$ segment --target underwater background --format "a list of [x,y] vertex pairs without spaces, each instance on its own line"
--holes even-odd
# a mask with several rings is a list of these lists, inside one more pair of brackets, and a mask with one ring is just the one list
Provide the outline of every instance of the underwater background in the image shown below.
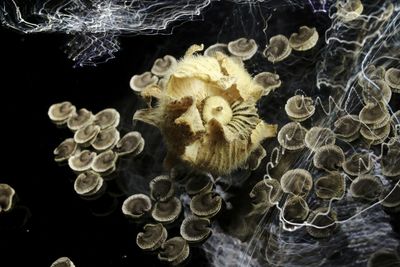
[[[82,59],[81,66],[66,56],[72,54],[70,45],[65,45],[71,38],[61,31],[24,34],[8,27],[0,27],[2,59],[2,72],[3,147],[1,183],[9,184],[15,189],[17,201],[12,211],[0,215],[0,266],[49,266],[59,257],[68,256],[77,267],[94,266],[170,266],[159,261],[154,253],[143,252],[136,244],[136,235],[143,227],[125,218],[120,208],[127,196],[138,193],[149,193],[148,185],[151,179],[165,172],[162,163],[166,153],[161,134],[156,128],[131,120],[135,111],[146,107],[145,102],[129,88],[129,82],[132,76],[149,70],[156,59],[167,54],[180,58],[191,44],[203,44],[207,47],[218,42],[227,43],[240,37],[253,38],[261,49],[244,65],[251,74],[267,71],[277,72],[283,82],[281,87],[257,103],[258,115],[268,123],[277,124],[279,129],[290,121],[285,112],[285,101],[299,91],[321,101],[323,107],[330,111],[330,97],[347,85],[364,64],[362,57],[347,61],[339,57],[339,50],[357,51],[353,46],[344,49],[338,44],[326,43],[324,39],[332,32],[338,31],[337,37],[345,39],[355,32],[333,24],[328,14],[331,2],[306,2],[257,1],[251,4],[245,1],[213,1],[202,8],[200,14],[172,22],[167,29],[148,33],[121,34],[118,38],[119,51],[114,51],[106,61],[92,66]],[[191,253],[185,266],[366,266],[370,255],[383,247],[399,252],[400,224],[399,213],[386,213],[379,205],[357,204],[352,201],[344,201],[334,205],[339,218],[344,221],[358,213],[355,217],[340,225],[340,229],[330,240],[316,241],[299,230],[291,232],[279,230],[279,208],[274,208],[256,218],[254,226],[243,224],[241,218],[252,205],[248,195],[253,187],[266,173],[266,164],[273,159],[271,152],[279,143],[268,139],[264,146],[268,153],[257,170],[250,172],[245,171],[222,177],[216,185],[228,207],[215,219],[212,236],[204,243],[190,247]],[[115,179],[108,183],[107,192],[97,200],[81,199],[72,188],[76,175],[66,166],[59,166],[54,160],[53,149],[72,134],[67,129],[59,129],[49,121],[47,114],[50,105],[68,100],[78,108],[84,107],[96,113],[106,108],[114,108],[122,115],[118,129],[123,132],[140,131],[145,141],[144,151],[137,157],[120,160]],[[303,25],[315,27],[321,36],[315,48],[302,54],[295,54],[285,61],[276,65],[266,61],[261,52],[269,37],[278,34],[289,35]],[[393,26],[381,26],[380,34],[385,35],[387,29],[391,30],[392,46],[400,45],[399,21],[399,4],[393,1],[365,1],[365,6],[383,6],[393,2],[396,8],[391,18]],[[318,119],[306,121],[307,128],[332,122],[335,111],[325,113],[321,108],[317,111]],[[309,165],[312,160],[307,153],[287,158],[285,165],[294,168]],[[400,95],[395,93],[388,104],[393,112],[400,109]],[[179,222],[170,226],[171,236],[179,234]],[[389,66],[400,67],[398,49],[391,55],[398,58]],[[352,97],[353,111],[363,108]],[[272,247],[276,241],[276,252],[265,251],[268,243]],[[371,44],[365,45],[365,51],[379,50]],[[382,65],[390,54],[382,52]],[[334,70],[336,76],[323,77]],[[76,43],[81,40],[78,33],[74,36]],[[317,205],[318,201],[312,198],[311,203]],[[264,260],[271,253],[269,263]]]

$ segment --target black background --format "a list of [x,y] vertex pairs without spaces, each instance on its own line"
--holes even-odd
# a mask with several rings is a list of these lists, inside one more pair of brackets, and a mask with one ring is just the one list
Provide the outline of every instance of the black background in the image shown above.
[[[226,42],[242,36],[261,37],[251,36],[252,32],[262,32],[263,24],[252,24],[247,28],[232,28],[225,18],[234,16],[236,21],[250,19],[251,13],[238,13],[233,4],[223,1],[214,4],[212,8],[207,8],[203,17],[175,28],[173,35],[133,36],[120,38],[122,51],[117,53],[115,59],[95,67],[73,68],[74,64],[63,51],[68,37],[63,34],[46,34],[24,35],[0,27],[1,49],[1,79],[0,87],[2,91],[1,103],[2,119],[1,149],[2,171],[0,175],[0,182],[9,184],[16,190],[18,197],[16,212],[0,218],[0,266],[50,266],[53,261],[62,256],[69,256],[77,267],[101,266],[161,266],[156,256],[140,252],[135,243],[136,234],[141,229],[123,217],[119,207],[109,216],[103,217],[93,216],[90,204],[77,196],[73,189],[73,180],[75,176],[66,166],[59,166],[54,162],[52,152],[59,143],[72,135],[65,129],[59,129],[48,120],[47,111],[51,104],[67,100],[72,102],[78,109],[84,107],[95,113],[107,107],[116,108],[121,114],[121,126],[125,131],[134,130],[131,118],[138,106],[143,105],[132,92],[128,85],[132,74],[141,73],[149,69],[156,58],[166,54],[171,54],[179,58],[192,43],[203,43],[209,45],[218,41]],[[312,23],[318,14],[313,14],[308,8],[300,12],[288,8],[275,15],[271,23],[272,31],[286,34],[292,32],[302,23]],[[189,266],[207,266],[205,258],[200,249],[194,248]],[[25,224],[21,223],[28,208],[30,215]],[[271,105],[272,110],[277,105]]]

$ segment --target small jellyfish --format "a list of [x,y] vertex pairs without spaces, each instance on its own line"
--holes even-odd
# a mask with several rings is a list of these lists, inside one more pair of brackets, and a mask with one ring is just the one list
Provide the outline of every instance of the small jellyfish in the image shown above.
[[6,212],[12,209],[14,202],[15,191],[10,185],[2,183],[0,183],[0,215],[2,212]]
[[275,179],[263,179],[254,185],[254,186],[249,194],[253,204],[257,205],[259,204],[263,204],[268,207],[272,206],[279,201],[283,193],[279,181]]
[[228,45],[223,43],[217,43],[208,47],[204,52],[204,54],[205,56],[214,57],[216,56],[216,52],[218,52],[224,54],[228,56],[230,55],[230,53],[228,49]]
[[116,127],[119,125],[120,119],[120,115],[118,111],[112,108],[107,108],[97,113],[94,118],[94,124],[100,126],[101,130],[111,127]]
[[93,124],[89,124],[81,128],[75,132],[74,137],[75,142],[81,146],[86,147],[90,146],[95,140],[101,129],[99,126]]
[[78,153],[77,153],[69,158],[68,163],[69,167],[74,171],[79,172],[87,171],[87,170],[91,169],[93,161],[97,155],[95,152],[92,152],[88,150],[84,150]]
[[161,247],[162,244],[166,241],[168,233],[164,226],[160,223],[156,224],[146,224],[143,228],[143,232],[139,232],[137,235],[136,239],[136,243],[138,246],[140,248],[147,251],[152,251],[156,250]]
[[292,49],[290,45],[289,46],[289,41],[287,37],[283,35],[278,35],[274,36],[269,39],[269,43],[266,47],[263,53],[264,55],[270,62],[275,63],[283,60],[287,58],[291,53]]
[[306,202],[302,197],[298,196],[293,196],[289,198],[288,198],[285,203],[283,207],[283,218],[288,221],[294,223],[300,223],[304,222],[307,218],[309,212],[309,208]]
[[213,184],[210,178],[207,174],[203,173],[201,174],[195,175],[192,177],[190,177],[185,186],[186,193],[190,195],[194,195],[209,192],[211,192],[213,188]]
[[260,145],[249,155],[247,162],[247,167],[251,170],[253,171],[257,169],[259,166],[261,162],[265,157],[267,154],[265,149]]
[[385,248],[381,248],[370,256],[368,260],[367,267],[396,267],[400,266],[400,258],[397,252],[394,250],[389,249]]
[[51,105],[48,111],[48,115],[51,121],[56,124],[58,125],[62,125],[66,123],[71,116],[75,114],[76,110],[75,106],[71,104],[71,102],[67,101],[63,102]]
[[55,158],[54,158],[56,162],[62,162],[69,159],[72,156],[77,152],[79,151],[78,145],[77,144],[74,140],[73,138],[69,138],[65,140],[53,151]]
[[352,176],[356,176],[367,173],[372,169],[373,165],[372,159],[368,153],[355,153],[350,156],[350,157],[346,159],[342,166],[344,171],[348,174]]
[[400,140],[398,138],[394,138],[390,143],[389,141],[388,151],[382,155],[381,162],[382,170],[382,174],[386,176],[387,177],[395,177],[400,176],[400,148],[397,146],[400,144]]
[[183,221],[180,228],[180,233],[183,238],[189,242],[200,242],[204,240],[211,235],[212,231],[210,227],[210,220],[206,218],[202,218],[191,215],[187,217],[183,220]]
[[154,75],[150,72],[144,72],[143,74],[139,75],[135,75],[130,79],[130,83],[129,83],[132,90],[136,92],[140,92],[144,90],[147,87],[151,85],[157,84],[158,80],[158,77]]
[[73,131],[76,131],[85,126],[92,123],[94,118],[93,113],[84,108],[82,108],[75,114],[69,117],[67,124],[68,128]]
[[319,169],[323,169],[328,171],[332,171],[337,169],[341,167],[345,159],[344,153],[342,149],[338,146],[334,145],[324,145],[326,146],[319,147],[316,151],[313,159],[313,163],[315,167]]
[[116,167],[116,163],[118,159],[118,154],[111,150],[107,150],[97,155],[93,161],[92,165],[92,169],[95,171],[104,175],[109,174],[115,171]]
[[319,35],[315,27],[311,28],[310,28],[306,26],[301,26],[298,33],[294,33],[290,35],[289,41],[289,45],[290,45],[292,49],[299,51],[305,51],[310,49],[314,47],[318,41],[319,37]]
[[370,82],[366,83],[362,91],[362,96],[365,103],[375,103],[381,101],[388,104],[392,96],[392,92],[390,88],[387,83],[383,80],[373,80]]
[[362,109],[359,114],[359,118],[361,122],[367,125],[371,128],[380,128],[385,125],[387,124],[387,123],[390,119],[390,115],[386,106],[383,102],[379,102],[375,104],[373,103],[369,103],[365,105]]
[[97,150],[97,151],[101,151],[111,149],[116,145],[120,138],[120,134],[118,130],[113,127],[111,127],[100,131],[96,137],[96,138],[92,144],[93,148]]
[[364,88],[372,80],[383,80],[385,77],[386,70],[385,69],[383,66],[376,67],[375,65],[370,64],[365,68],[363,72],[360,72],[358,80],[358,84],[362,87]]
[[361,136],[363,136],[368,142],[369,143],[373,145],[377,145],[383,143],[389,135],[391,130],[390,123],[387,123],[387,124],[380,128],[372,129],[368,127],[362,127],[360,131]]
[[[175,57],[174,57],[170,55],[166,55],[162,58],[160,58],[156,59],[152,67],[151,72],[152,73],[155,75],[160,76],[164,76],[171,72],[173,68],[177,65],[177,61],[176,61]],[[134,87],[131,88],[134,90],[136,90],[132,88]]]
[[303,169],[295,169],[287,171],[283,176],[282,176],[280,181],[282,189],[285,193],[289,193],[303,197],[306,197],[312,188],[313,184],[312,176],[311,175],[307,170]]
[[164,202],[171,198],[174,194],[175,193],[173,181],[167,176],[165,175],[160,175],[162,176],[158,176],[151,180],[149,185],[150,189],[150,197],[155,201],[159,201]]
[[173,197],[168,200],[164,202],[156,202],[151,213],[153,219],[159,222],[164,223],[170,223],[176,220],[180,214],[182,210],[182,205],[179,199],[175,197]]
[[325,207],[321,207],[311,212],[307,220],[307,222],[312,225],[306,227],[308,234],[315,238],[327,238],[331,236],[336,228],[336,224],[337,216],[335,211],[329,210]]
[[273,73],[269,72],[261,72],[254,76],[253,80],[264,88],[264,92],[263,95],[267,95],[272,91],[280,87],[282,83],[278,74]]
[[396,184],[395,186],[386,190],[380,195],[381,205],[385,208],[387,208],[396,211],[400,211],[400,184]]
[[174,237],[165,241],[161,246],[161,250],[158,254],[158,258],[162,261],[166,261],[168,262],[173,266],[179,265],[181,263],[187,259],[190,253],[190,249],[188,244],[186,240],[181,237]]
[[304,141],[307,131],[300,123],[296,122],[292,122],[283,126],[280,130],[277,138],[280,145],[284,148],[291,151],[295,151],[303,149],[305,147],[305,143]]
[[152,204],[150,199],[147,195],[141,194],[134,194],[126,199],[123,203],[122,207],[122,211],[124,215],[130,218],[136,219],[142,217],[142,216],[150,211],[152,207]]
[[394,93],[400,93],[400,69],[398,68],[391,68],[386,71],[385,78],[386,83],[389,85]]
[[337,9],[337,14],[338,18],[342,20],[344,22],[350,22],[358,18],[362,13],[364,9],[364,7],[361,1],[362,0],[339,0],[341,1],[337,1],[336,5]]
[[352,142],[359,138],[360,134],[359,132],[361,127],[361,124],[358,115],[352,115],[348,114],[341,117],[336,120],[334,124],[334,128],[333,130],[337,138],[347,142]]
[[335,134],[331,129],[322,127],[315,126],[310,129],[309,130],[305,136],[305,144],[310,150],[315,152],[318,149],[322,146],[327,145],[331,145],[335,144],[336,138]]
[[377,199],[382,191],[382,184],[380,180],[376,176],[365,174],[367,175],[361,175],[357,177],[357,178],[353,180],[350,186],[350,192],[353,197],[368,200],[373,200]]
[[67,257],[62,257],[58,259],[51,264],[51,267],[75,267],[74,263]]
[[239,38],[238,40],[232,41],[228,43],[228,49],[231,54],[238,57],[242,58],[244,60],[248,60],[257,52],[258,46],[254,39]]
[[128,154],[132,154],[132,156],[136,156],[142,152],[144,148],[145,142],[142,136],[139,132],[135,131],[128,133],[122,137],[116,145],[116,151],[120,157]]
[[222,199],[217,193],[213,192],[206,192],[197,195],[193,197],[190,203],[190,208],[193,213],[194,214],[200,217],[205,217],[209,218],[215,216],[220,210],[222,206]]
[[100,192],[103,187],[104,183],[104,181],[102,177],[98,174],[92,171],[87,171],[80,174],[79,174],[74,183],[74,189],[77,194],[83,196],[92,196]]
[[318,178],[315,183],[315,191],[317,196],[322,199],[326,199],[339,198],[343,196],[345,191],[345,180],[341,173],[337,172],[332,172],[324,176]]
[[304,121],[312,116],[315,112],[315,107],[314,107],[312,98],[303,96],[304,95],[295,95],[287,100],[285,107],[285,111],[291,120],[299,122]]

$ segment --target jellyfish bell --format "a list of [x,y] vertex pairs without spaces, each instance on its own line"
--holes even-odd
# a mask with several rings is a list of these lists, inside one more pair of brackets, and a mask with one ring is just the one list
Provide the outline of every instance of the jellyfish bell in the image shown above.
[[304,95],[295,95],[287,100],[285,107],[286,114],[294,121],[300,122],[305,120],[312,116],[315,112],[315,107],[314,107],[312,98],[303,96]]
[[289,41],[287,37],[283,35],[275,35],[269,39],[269,43],[266,47],[263,53],[267,60],[273,63],[279,62],[282,61],[288,57],[291,53],[292,49],[290,45],[289,46]]
[[75,142],[81,146],[86,147],[90,146],[95,140],[101,129],[99,126],[93,124],[89,124],[81,128],[75,132],[74,137]]
[[376,103],[367,103],[362,109],[359,114],[360,121],[365,124],[369,126],[373,126],[370,128],[377,128],[386,122],[387,122],[388,118],[388,116],[390,120],[390,116],[386,106],[383,102],[380,102]]
[[366,140],[372,145],[377,145],[383,143],[389,135],[391,130],[390,123],[387,123],[387,124],[380,128],[372,129],[368,127],[362,127],[360,131],[361,136]]
[[74,263],[67,257],[62,257],[58,259],[51,264],[51,267],[75,267]]
[[344,22],[349,22],[353,21],[359,17],[362,13],[364,9],[364,7],[361,1],[362,0],[341,0],[336,2],[337,14],[338,18]]
[[130,80],[130,87],[133,91],[137,92],[141,92],[142,91],[147,87],[151,85],[157,84],[158,80],[159,80],[157,76],[154,75],[150,72],[145,72],[142,74],[138,75],[134,75]]
[[206,192],[197,195],[193,197],[190,203],[190,209],[193,213],[194,214],[200,217],[205,217],[209,218],[214,216],[221,210],[222,204],[222,198],[217,194],[213,192]]
[[392,96],[392,92],[390,88],[386,82],[384,80],[380,79],[375,79],[370,82],[367,82],[362,91],[362,93],[363,99],[365,103],[375,103],[381,101],[388,104]]
[[213,183],[211,180],[210,176],[205,173],[201,173],[197,175],[193,175],[193,176],[189,178],[185,185],[185,189],[186,193],[192,196],[195,195],[207,192],[211,192],[213,188]]
[[0,216],[2,212],[7,212],[11,210],[14,204],[15,199],[14,198],[15,194],[15,190],[9,185],[8,184],[0,183]]
[[352,115],[348,114],[341,117],[336,120],[334,124],[334,128],[333,130],[337,138],[347,142],[352,142],[359,138],[360,134],[359,133],[361,126],[361,124],[358,115]]
[[354,198],[362,199],[371,201],[377,199],[381,193],[383,188],[382,189],[382,184],[380,180],[376,176],[365,174],[367,175],[361,175],[354,179],[351,184],[349,189],[351,194]]
[[282,127],[278,133],[278,137],[277,138],[280,145],[284,148],[291,151],[295,151],[303,149],[305,147],[305,143],[304,141],[307,131],[300,123],[296,122],[290,122]]
[[331,145],[335,144],[336,140],[336,136],[334,132],[331,129],[323,127],[322,127],[315,126],[308,130],[308,131],[305,136],[305,144],[310,150],[315,152],[318,149],[322,146],[327,145]]
[[164,242],[166,241],[168,233],[164,226],[160,223],[156,224],[148,224],[144,225],[143,230],[143,232],[139,232],[137,235],[136,239],[136,243],[141,250],[152,251],[159,249]]
[[164,57],[156,59],[151,69],[151,73],[158,76],[165,76],[172,71],[172,70],[177,64],[176,58],[170,55],[165,55]]
[[400,148],[394,146],[400,144],[400,140],[395,138],[394,141],[389,142],[389,144],[387,152],[383,153],[381,160],[382,174],[387,177],[391,178],[395,178],[400,176]]
[[73,105],[68,101],[63,101],[65,102],[58,103],[51,105],[48,111],[48,115],[51,121],[56,124],[59,125],[65,124],[72,115],[74,115],[76,111],[76,107]]
[[371,64],[369,64],[364,70],[360,72],[358,80],[358,84],[363,88],[366,87],[367,84],[371,82],[371,80],[381,80],[385,79],[385,75],[386,71],[384,67],[382,66],[376,67],[375,65]]
[[141,217],[150,211],[152,207],[151,199],[146,195],[142,194],[134,194],[127,198],[123,203],[122,207],[122,211],[124,215],[130,218],[137,219]]
[[204,240],[211,235],[212,230],[210,228],[210,220],[206,218],[201,218],[196,216],[190,215],[184,219],[181,225],[180,229],[180,233],[181,235],[186,241],[194,243],[196,242],[200,242]]
[[311,211],[307,220],[309,224],[306,228],[308,234],[315,238],[327,238],[331,236],[334,232],[337,226],[336,222],[337,218],[336,212],[325,207],[322,207],[315,210]]
[[155,204],[151,213],[153,219],[159,222],[164,223],[170,223],[176,220],[179,216],[182,210],[182,206],[181,202],[178,198],[174,197],[173,197],[163,202],[159,201],[155,203]]
[[269,93],[270,92],[275,90],[275,89],[280,87],[282,83],[280,79],[280,76],[277,74],[269,72],[261,72],[254,76],[253,80],[264,88],[264,92],[263,95],[268,95]]
[[289,193],[303,197],[307,196],[311,189],[312,189],[313,183],[312,177],[311,175],[307,170],[303,169],[294,169],[286,172],[285,172],[280,181],[283,192],[288,193]]
[[88,150],[83,150],[70,157],[68,160],[68,164],[70,168],[74,171],[79,172],[87,171],[87,170],[91,169],[93,161],[97,155],[95,152],[92,152]]
[[319,37],[318,31],[317,31],[315,27],[311,28],[307,26],[301,26],[298,33],[292,33],[289,39],[289,44],[293,50],[302,51],[310,50],[312,48],[317,44]]
[[340,172],[332,172],[325,175],[323,176],[318,178],[315,183],[315,192],[318,198],[325,199],[340,198],[344,196],[345,190],[345,180],[343,176]]
[[111,150],[107,150],[97,155],[93,161],[92,165],[92,169],[95,171],[104,175],[110,174],[111,172],[115,171],[118,158],[118,154],[115,152]]
[[373,167],[373,163],[371,157],[368,153],[355,153],[346,159],[342,166],[344,171],[348,174],[352,176],[357,176],[361,174],[365,174],[369,172]]
[[214,57],[216,56],[216,52],[222,53],[228,56],[231,55],[228,49],[228,45],[223,43],[217,43],[208,47],[204,52],[204,54],[205,56]]
[[247,161],[247,166],[250,170],[254,171],[255,170],[260,166],[261,162],[265,157],[267,154],[266,150],[260,145],[250,154],[250,155]]
[[400,93],[400,68],[391,68],[386,71],[385,77],[384,77],[386,82],[390,87],[394,93]]
[[377,251],[376,251],[372,254],[370,256],[367,263],[367,267],[396,267],[400,265],[400,257],[398,253],[394,250],[386,248],[382,248]]
[[150,181],[150,197],[155,201],[159,201],[163,202],[166,201],[172,197],[173,197],[174,193],[175,193],[173,181],[167,176],[166,175],[162,175],[156,177]]
[[339,146],[333,145],[324,145],[326,146],[319,147],[314,154],[313,163],[316,168],[325,170],[330,171],[336,170],[341,167],[345,159],[345,156],[343,151]]
[[76,131],[85,126],[92,123],[94,118],[93,113],[84,108],[82,108],[75,114],[69,117],[67,124],[68,128],[73,131]]
[[97,113],[94,118],[94,124],[99,126],[101,130],[103,130],[110,127],[116,127],[119,125],[120,119],[120,115],[118,111],[112,108],[107,108]]
[[399,212],[400,210],[400,184],[396,183],[393,187],[390,187],[390,188],[383,191],[379,198],[383,207],[394,211],[395,212]]
[[97,173],[92,171],[87,171],[80,174],[79,174],[74,183],[74,189],[75,191],[78,195],[88,197],[86,196],[91,196],[99,194],[104,186],[104,181],[102,177]]
[[145,142],[142,136],[139,132],[135,131],[128,133],[121,138],[116,145],[116,149],[115,149],[119,156],[123,156],[129,154],[133,155],[131,156],[136,156],[142,152],[144,148]]
[[229,51],[231,54],[241,58],[244,60],[247,60],[254,56],[255,53],[257,52],[258,46],[254,39],[239,38],[239,39],[229,42],[227,47]]
[[283,218],[287,221],[294,223],[299,223],[304,222],[307,218],[309,212],[309,208],[306,201],[301,197],[299,196],[292,196],[287,199],[283,207]]
[[158,252],[158,257],[161,261],[165,261],[170,263],[173,266],[179,265],[181,263],[185,261],[188,257],[190,253],[190,249],[188,244],[186,240],[181,237],[174,237],[167,240],[161,245],[161,249],[159,253]]
[[257,205],[259,204],[263,204],[266,206],[272,206],[276,204],[280,199],[283,193],[281,186],[278,180],[274,179],[263,179],[255,184],[249,194],[253,204]]
[[102,151],[106,150],[111,149],[116,145],[120,138],[120,134],[118,130],[113,127],[111,127],[100,131],[96,137],[92,144],[93,148],[97,150],[98,151]]
[[55,161],[58,162],[62,162],[67,160],[77,152],[79,152],[79,149],[77,144],[74,140],[73,138],[68,138],[58,145],[58,147],[54,149],[53,153],[55,157],[54,158]]

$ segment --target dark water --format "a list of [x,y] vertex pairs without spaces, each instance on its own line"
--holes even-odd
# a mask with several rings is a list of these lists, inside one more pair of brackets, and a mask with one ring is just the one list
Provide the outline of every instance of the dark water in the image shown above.
[[[117,54],[117,58],[97,67],[72,68],[73,64],[63,52],[66,36],[53,34],[22,35],[0,27],[1,49],[2,129],[2,170],[0,182],[11,184],[18,194],[18,201],[14,211],[0,217],[0,267],[29,266],[48,266],[59,257],[69,256],[78,267],[127,266],[162,266],[155,255],[141,252],[134,242],[140,227],[129,222],[120,211],[120,205],[128,192],[115,192],[114,197],[105,197],[95,202],[80,199],[73,189],[74,174],[65,166],[59,166],[53,161],[52,151],[61,141],[70,136],[68,129],[59,129],[50,122],[47,116],[48,107],[53,103],[69,100],[78,108],[84,107],[95,112],[108,107],[116,108],[121,114],[121,129],[126,132],[134,129],[131,118],[135,110],[145,105],[131,92],[128,82],[132,75],[148,70],[155,59],[165,54],[180,55],[193,43],[213,44],[217,41],[228,41],[243,36],[249,36],[258,40],[264,40],[259,30],[264,25],[255,23],[242,28],[232,28],[226,19],[228,15],[236,15],[236,21],[248,19],[251,14],[239,11],[231,2],[214,3],[213,8],[207,9],[202,20],[186,23],[176,28],[173,35],[122,37],[121,42],[122,50]],[[271,21],[269,31],[286,34],[292,32],[300,25],[314,23],[319,30],[326,30],[328,19],[307,9],[301,11],[288,7],[279,11]],[[135,161],[124,163],[125,168],[133,168],[150,179],[152,174],[161,172],[159,159],[163,158],[162,143],[147,144],[143,155]],[[264,117],[277,110],[283,112],[281,104],[285,96],[284,92],[267,99],[271,103],[259,112]],[[208,266],[204,253],[198,248],[193,248],[189,266]],[[161,140],[158,131],[149,131],[144,139]],[[265,119],[270,122],[285,123],[275,115]],[[286,93],[296,90],[296,86],[287,85]],[[159,155],[152,157],[152,148],[158,148]],[[131,179],[125,171],[122,175],[125,182]],[[396,227],[399,223],[393,220],[392,225]],[[255,64],[249,68],[258,71]]]

